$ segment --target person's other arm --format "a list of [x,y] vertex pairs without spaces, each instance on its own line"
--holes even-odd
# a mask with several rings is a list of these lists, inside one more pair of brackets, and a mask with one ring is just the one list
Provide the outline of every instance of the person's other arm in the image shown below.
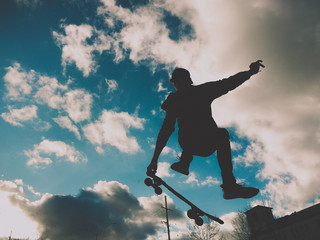
[[174,131],[175,129],[176,116],[173,113],[167,112],[161,128],[158,135],[156,144],[153,156],[150,164],[148,167],[148,172],[156,172],[157,169],[158,159],[163,149],[166,145],[169,138]]

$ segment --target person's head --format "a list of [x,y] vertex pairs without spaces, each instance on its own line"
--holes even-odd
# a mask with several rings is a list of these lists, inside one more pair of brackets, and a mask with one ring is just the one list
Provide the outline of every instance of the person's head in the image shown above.
[[193,81],[191,80],[189,71],[183,68],[176,68],[172,73],[170,80],[170,81],[174,86],[177,90],[185,89],[193,84]]

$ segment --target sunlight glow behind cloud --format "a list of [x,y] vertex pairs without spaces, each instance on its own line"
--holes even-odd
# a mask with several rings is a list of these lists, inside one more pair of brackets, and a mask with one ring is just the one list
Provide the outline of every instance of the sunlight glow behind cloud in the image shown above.
[[38,236],[37,228],[37,224],[30,219],[23,211],[19,206],[13,205],[10,201],[11,196],[17,195],[23,198],[24,194],[22,187],[23,183],[19,182],[15,183],[10,181],[6,181],[0,180],[0,203],[1,207],[0,214],[0,236],[10,236],[12,230],[12,237],[17,238],[25,238],[29,237],[33,239]]

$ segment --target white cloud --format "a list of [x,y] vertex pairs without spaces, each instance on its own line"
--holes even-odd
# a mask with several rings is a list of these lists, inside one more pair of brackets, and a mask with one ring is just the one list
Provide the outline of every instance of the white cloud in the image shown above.
[[153,4],[137,8],[133,11],[117,6],[113,0],[111,1],[102,0],[103,6],[98,8],[98,14],[105,16],[105,22],[111,27],[115,26],[108,23],[114,23],[120,20],[124,25],[124,26],[119,33],[114,34],[114,49],[119,59],[123,58],[127,50],[130,50],[129,57],[133,62],[137,63],[140,61],[147,59],[155,63],[173,63],[176,59],[176,54],[166,54],[170,51],[183,54],[183,50],[186,46],[184,42],[180,40],[179,44],[169,38],[169,31],[162,21],[164,4],[157,2]]
[[199,180],[196,178],[196,176],[195,172],[190,172],[189,176],[188,177],[185,181],[184,183],[191,184],[189,183],[194,183],[199,186],[200,186]]
[[166,162],[160,162],[158,165],[157,174],[160,178],[167,177],[172,177],[176,176],[174,174],[170,174],[170,164]]
[[0,180],[0,189],[7,192],[11,193],[15,193],[19,195],[20,196],[24,196],[24,192],[22,187],[20,186],[23,184],[19,178],[18,180],[12,181],[10,181]]
[[101,153],[103,145],[110,145],[116,147],[119,151],[127,153],[135,153],[141,150],[139,145],[135,137],[128,136],[129,130],[130,128],[139,129],[143,129],[143,124],[146,120],[136,116],[132,116],[125,112],[118,113],[113,111],[104,110],[98,120],[83,127],[84,134],[89,141],[97,147],[97,151]]
[[[88,76],[90,73],[95,71],[97,66],[94,60],[94,52],[96,51],[100,53],[111,48],[111,41],[110,37],[103,35],[102,33],[91,26],[86,24],[79,25],[81,26],[73,25],[61,25],[61,27],[65,33],[61,34],[53,30],[53,36],[57,42],[62,48],[62,64],[65,70],[68,64],[75,63],[78,69],[83,72],[83,76]],[[89,44],[87,40],[91,40],[94,39],[93,44]]]
[[74,25],[70,25],[68,26],[63,26],[65,33],[65,35],[57,33],[58,32],[53,31],[53,36],[62,48],[62,64],[65,69],[67,64],[75,62],[76,66],[83,72],[84,76],[88,76],[91,71],[93,70],[94,64],[92,56],[93,47],[87,44],[87,39],[91,38],[93,29],[90,25],[82,25],[78,26]]
[[108,198],[109,198],[116,194],[118,190],[123,191],[129,193],[129,187],[116,181],[108,181],[110,182],[104,181],[99,181],[92,187],[94,188],[87,188],[87,190],[92,191],[94,191],[103,195]]
[[196,174],[195,172],[190,172],[188,177],[184,182],[184,183],[189,184],[196,184],[198,186],[206,186],[210,187],[214,185],[219,185],[220,183],[217,179],[212,177],[213,176],[208,176],[204,179],[206,180],[200,180]]
[[43,157],[40,155],[45,155],[50,156],[55,155],[57,159],[61,159],[65,161],[74,163],[87,162],[87,157],[82,153],[78,151],[73,147],[61,141],[52,141],[45,139],[39,144],[34,146],[33,150],[25,150],[24,153],[29,159],[26,164],[30,166],[40,167],[44,167],[53,163],[52,159],[48,157]]
[[73,121],[77,123],[85,120],[89,120],[91,116],[91,112],[92,96],[84,91],[85,90],[76,89],[78,90],[73,90],[66,93],[66,104],[64,108],[69,115],[69,116]]
[[173,149],[167,146],[165,146],[162,151],[161,153],[164,155],[169,155],[169,154],[173,156],[174,157],[178,156],[177,155],[177,154],[176,150]]
[[40,76],[37,83],[39,86],[35,95],[36,101],[41,104],[46,104],[50,107],[54,109],[60,110],[64,110],[74,122],[78,123],[79,122],[90,119],[91,115],[92,96],[84,90],[81,89],[69,90],[67,85],[59,84],[55,78]]
[[21,179],[15,179],[14,182],[16,185],[23,185],[23,180]]
[[242,149],[242,145],[236,142],[231,141],[230,143],[231,147],[232,150],[237,151]]
[[244,163],[246,167],[250,166],[255,163],[263,163],[263,159],[265,158],[265,152],[261,143],[256,142],[252,141],[250,145],[247,146],[243,155],[240,155],[233,159],[233,162],[236,163]]
[[151,109],[151,113],[154,117],[155,115],[156,117],[157,111],[153,109],[152,111]]
[[16,179],[12,181],[0,180],[0,190],[4,191],[8,193],[13,193],[23,197],[25,196],[24,188],[22,187],[25,187],[32,193],[37,196],[41,196],[42,194],[38,192],[35,191],[33,187],[24,183],[22,179]]
[[33,128],[37,131],[47,131],[53,126],[48,122],[44,121],[39,118],[38,118],[33,121],[34,125],[33,123]]
[[55,78],[40,77],[38,83],[40,86],[35,95],[35,97],[38,103],[46,104],[50,107],[54,109],[63,110],[67,113],[72,120],[77,123],[85,120],[89,120],[91,116],[91,112],[92,96],[84,90],[81,89],[69,90],[67,85],[59,84]]
[[7,89],[7,94],[5,95],[8,99],[13,100],[20,100],[18,101],[24,100],[26,96],[30,94],[32,90],[32,86],[31,85],[33,82],[35,78],[35,72],[32,70],[28,72],[26,72],[22,69],[20,64],[19,63],[15,63],[11,66],[6,68],[7,72],[5,76],[4,77],[5,85]]
[[43,195],[39,192],[36,192],[34,188],[32,186],[28,185],[26,185],[27,189],[33,194],[35,194],[33,195],[40,197],[38,196],[42,196]]
[[69,117],[65,116],[59,116],[61,117],[53,118],[53,119],[60,127],[65,128],[74,133],[79,140],[81,139],[81,136],[78,127],[73,124]]
[[1,116],[4,120],[11,124],[15,126],[23,126],[22,122],[24,122],[32,120],[37,118],[37,110],[38,110],[37,106],[33,105],[31,106],[27,106],[20,109],[11,109],[13,108],[9,107],[9,113],[2,113]]
[[[177,157],[179,156],[176,151],[176,150],[170,147],[166,146],[165,146],[162,151],[161,154],[162,155],[167,155],[167,157],[179,158]],[[154,143],[153,145],[154,139],[152,138],[148,138],[148,143],[149,143],[151,148],[154,149],[155,147]]]
[[118,89],[118,84],[115,80],[111,80],[105,79],[106,82],[108,87],[108,93],[112,92]]
[[157,92],[168,91],[168,89],[164,87],[163,86],[163,82],[160,81],[158,84]]
[[219,185],[220,183],[219,179],[218,181],[217,178],[213,178],[212,176],[207,176],[205,180],[203,180],[200,184],[203,186],[208,186]]
[[[6,68],[7,72],[4,77],[5,83],[7,89],[6,98],[13,102],[20,101],[24,101],[27,106],[20,109],[13,109],[9,106],[9,113],[1,113],[4,120],[16,126],[23,126],[22,122],[33,120],[38,130],[48,130],[51,126],[49,123],[37,118],[37,111],[38,107],[34,104],[46,105],[51,108],[58,110],[59,114],[63,113],[67,113],[70,119],[76,123],[91,119],[92,95],[82,89],[69,89],[69,82],[66,84],[60,84],[56,78],[42,75],[32,70],[28,72],[22,69],[19,63],[15,63],[14,65]],[[59,120],[60,126],[71,129],[79,139],[79,131],[76,130],[76,126],[73,126],[64,119],[64,125]],[[28,97],[32,94],[32,98]],[[54,119],[60,119],[60,117]]]
[[56,78],[46,77],[48,76],[42,76],[40,75],[36,84],[35,89],[36,91],[35,96],[36,102],[42,104],[47,104],[50,108],[57,109],[61,109],[65,104],[65,100],[66,102],[64,95],[68,88],[66,85],[60,84]]

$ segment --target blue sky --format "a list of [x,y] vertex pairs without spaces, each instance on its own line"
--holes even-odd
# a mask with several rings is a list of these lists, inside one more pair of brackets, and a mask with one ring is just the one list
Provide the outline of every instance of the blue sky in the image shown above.
[[[143,182],[164,115],[159,107],[170,91],[175,91],[168,81],[170,72],[177,66],[188,68],[195,84],[221,79],[247,69],[251,62],[262,58],[267,68],[231,93],[212,103],[213,114],[219,126],[228,128],[230,132],[234,159],[235,174],[238,179],[261,189],[261,195],[251,200],[238,200],[226,201],[222,199],[220,171],[215,156],[194,159],[189,177],[172,172],[169,168],[181,150],[177,141],[177,132],[172,135],[160,159],[159,174],[174,188],[206,211],[230,221],[236,212],[257,204],[269,204],[278,217],[319,202],[319,182],[316,177],[320,169],[319,158],[320,129],[319,120],[319,86],[320,23],[317,11],[319,3],[315,2],[308,4],[297,1],[247,1],[241,4],[237,1],[116,1],[112,0],[84,1],[5,0],[0,3],[0,33],[1,119],[0,201],[6,210],[0,212],[0,237],[8,236],[13,230],[13,236],[35,238],[39,236],[60,239],[72,236],[88,239],[93,232],[119,239],[159,239],[165,232],[161,222],[165,216],[161,208],[164,202],[164,196],[157,197]],[[175,238],[181,240],[187,230],[186,205],[168,192],[169,206],[175,210],[171,217]],[[87,230],[70,232],[72,221],[78,226],[88,226],[87,219],[91,219]],[[70,201],[76,207],[69,209]],[[61,210],[52,211],[54,206]],[[83,217],[75,217],[75,212]]]

